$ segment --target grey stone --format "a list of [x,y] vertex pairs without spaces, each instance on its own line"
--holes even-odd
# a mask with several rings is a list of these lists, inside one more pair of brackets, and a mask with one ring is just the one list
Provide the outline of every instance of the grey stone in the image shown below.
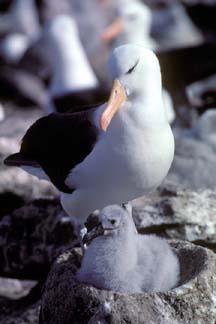
[[39,181],[37,178],[30,175],[21,169],[14,167],[6,167],[3,163],[4,159],[9,155],[18,151],[19,149],[21,140],[29,126],[38,118],[42,116],[42,112],[37,109],[16,109],[10,105],[7,105],[5,109],[6,113],[6,118],[0,123],[0,203],[0,218],[8,212],[8,213],[21,206],[14,203],[14,199],[23,203],[28,202],[34,199],[45,197],[57,197],[58,192],[52,184],[46,181]]
[[49,270],[51,264],[56,257],[69,246],[75,246],[77,243],[73,225],[70,218],[64,214],[58,200],[49,200],[41,199],[28,204],[3,218],[0,223],[0,276],[23,279],[34,280],[39,280],[45,278]]
[[156,196],[151,200],[138,203],[134,205],[133,212],[134,221],[139,232],[143,233],[153,233],[170,238],[177,238],[182,240],[195,241],[202,241],[203,246],[205,241],[207,245],[211,243],[214,250],[216,247],[215,243],[216,227],[216,220],[215,216],[216,212],[216,191],[206,190],[195,191],[178,189],[174,188],[168,189],[165,187],[158,196]]
[[68,251],[58,258],[51,270],[44,288],[41,306],[40,323],[43,324],[85,324],[101,323],[118,324],[124,323],[133,324],[151,324],[200,323],[213,324],[215,320],[215,313],[216,309],[215,302],[216,295],[215,291],[216,285],[216,278],[215,274],[216,260],[215,254],[208,250],[188,243],[178,241],[170,243],[178,255],[181,266],[181,277],[179,285],[176,289],[163,293],[135,294],[123,294],[110,291],[96,289],[95,287],[84,285],[76,281],[75,274],[80,264],[81,255],[79,250],[76,249]]
[[[39,302],[37,302],[27,307],[21,307],[21,304],[18,308],[18,310],[11,311],[8,315],[2,316],[0,314],[0,324],[38,324],[38,320],[39,316],[40,306]],[[4,307],[8,308],[10,311],[10,306],[8,305]]]

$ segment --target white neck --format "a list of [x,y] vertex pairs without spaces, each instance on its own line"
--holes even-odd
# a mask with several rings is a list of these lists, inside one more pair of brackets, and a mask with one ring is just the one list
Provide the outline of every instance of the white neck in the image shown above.
[[[144,123],[146,128],[156,128],[160,125],[167,124],[167,118],[165,110],[164,105],[162,94],[161,83],[161,77],[159,73],[156,73],[153,78],[151,74],[144,82],[144,86],[138,91],[133,95],[132,93],[128,98],[127,103],[125,108],[128,112],[129,116],[134,120],[137,125],[141,125],[142,128]],[[123,109],[121,113],[123,114]]]

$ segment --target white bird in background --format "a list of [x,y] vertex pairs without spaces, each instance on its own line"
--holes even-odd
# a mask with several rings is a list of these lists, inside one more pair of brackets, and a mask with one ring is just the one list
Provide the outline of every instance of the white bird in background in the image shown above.
[[100,85],[95,74],[89,63],[83,47],[80,40],[76,23],[71,16],[64,15],[60,15],[52,21],[47,31],[47,38],[51,48],[53,68],[53,74],[49,90],[49,98],[47,108],[49,112],[57,110],[53,105],[53,99],[56,97],[60,97],[72,93],[95,89]]
[[83,224],[91,212],[111,204],[120,204],[142,196],[150,192],[159,186],[166,176],[173,160],[174,152],[174,139],[164,108],[161,90],[161,76],[159,63],[153,52],[140,46],[129,44],[115,49],[109,60],[109,71],[113,82],[113,86],[110,97],[107,103],[91,110],[78,113],[52,114],[40,119],[28,130],[23,139],[20,152],[9,156],[5,161],[6,165],[16,165],[25,169],[34,175],[43,172],[61,192],[61,203],[66,212]]
[[13,1],[8,14],[2,15],[0,19],[0,30],[5,31],[8,35],[2,40],[0,48],[1,53],[7,62],[11,63],[15,63],[20,60],[27,49],[33,42],[37,40],[41,32],[40,27],[36,6],[34,0],[16,0]]
[[[195,46],[203,42],[203,36],[199,29],[195,26],[190,18],[187,13],[181,1],[171,0],[173,1],[162,1],[161,5],[156,5],[152,12],[153,17],[152,22],[152,34],[157,41],[157,42],[161,50],[178,48],[185,47]],[[151,0],[148,3],[152,4]]]
[[216,110],[214,109],[209,109],[203,113],[199,118],[196,125],[195,125],[194,129],[196,136],[204,142],[208,144],[216,151]]
[[100,212],[99,219],[102,225],[98,226],[97,236],[91,242],[85,252],[80,269],[77,274],[77,279],[81,282],[89,284],[100,288],[107,289],[119,292],[132,293],[138,293],[156,291],[165,291],[176,287],[179,281],[179,264],[178,257],[175,255],[170,246],[165,240],[155,236],[149,235],[138,235],[133,221],[131,206],[128,204],[122,207],[115,205],[106,207]]
[[102,40],[105,42],[112,42],[112,47],[114,48],[121,45],[129,43],[141,45],[150,49],[155,49],[156,45],[153,40],[150,36],[152,21],[152,15],[151,11],[148,6],[142,3],[138,0],[117,0],[115,4],[117,12],[117,17],[111,25],[106,29],[102,35]]
[[[116,19],[111,25],[107,27],[107,28],[102,35],[102,40],[105,42],[111,42],[113,48],[128,43],[134,44],[141,45],[152,50],[155,50],[157,46],[153,39],[150,36],[151,29],[152,23],[152,13],[148,6],[138,0],[118,0],[116,3],[117,12],[119,16]],[[175,111],[173,105],[172,99],[168,91],[164,89],[163,92],[163,100],[165,108],[167,113],[167,117],[170,124],[175,120]]]

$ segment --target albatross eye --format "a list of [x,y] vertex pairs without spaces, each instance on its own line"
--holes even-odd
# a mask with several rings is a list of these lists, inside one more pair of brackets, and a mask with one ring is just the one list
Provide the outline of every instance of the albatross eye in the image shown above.
[[137,65],[139,61],[140,60],[138,60],[133,67],[129,69],[126,73],[126,74],[130,74],[135,68]]
[[115,219],[111,219],[110,222],[113,226],[116,222],[116,220]]

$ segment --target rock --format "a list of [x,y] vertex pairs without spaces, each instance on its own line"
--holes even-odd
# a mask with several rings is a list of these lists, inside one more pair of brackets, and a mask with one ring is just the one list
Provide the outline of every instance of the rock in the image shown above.
[[42,287],[42,283],[38,283],[34,288],[32,288],[28,295],[23,297],[16,300],[11,299],[4,297],[0,297],[1,310],[0,315],[0,324],[33,324],[38,323],[39,307],[39,301]]
[[[34,108],[31,106],[25,109],[18,108],[18,107],[11,104],[5,104],[4,109],[5,107],[5,117],[4,121],[1,122],[0,133],[0,138],[4,138],[15,139],[16,143],[19,144],[26,131],[29,127],[32,124],[39,118],[43,116],[43,112],[39,109]],[[10,145],[7,150],[11,150]]]
[[134,203],[133,214],[134,219],[138,232],[145,234],[154,233],[158,235],[167,237],[168,238],[174,238],[191,241],[202,241],[207,243],[215,243],[216,227],[216,220],[215,216],[216,212],[216,191],[206,190],[195,191],[163,187],[160,194],[150,201],[139,203]]
[[[13,312],[9,314],[4,316],[4,315],[0,317],[0,324],[37,324],[38,322],[40,307],[40,303],[38,302],[26,307],[21,307]],[[10,309],[9,305],[8,308],[9,309]]]
[[14,197],[18,197],[24,201],[27,202],[31,201],[32,199],[36,199],[44,197],[52,197],[57,196],[56,190],[49,182],[45,181],[40,181],[34,177],[31,176],[24,171],[20,169],[16,168],[7,168],[5,167],[0,170],[0,196],[9,193],[11,193]]
[[24,204],[24,202],[28,202],[34,199],[45,197],[57,197],[58,192],[51,183],[44,181],[40,181],[19,168],[10,168],[3,165],[4,159],[9,155],[18,151],[19,151],[20,143],[23,136],[30,125],[37,119],[42,116],[41,111],[34,109],[23,110],[19,109],[14,110],[14,107],[6,107],[6,117],[1,124],[0,131],[0,200],[1,204],[0,209],[0,218],[6,214],[18,208]]
[[48,273],[50,265],[59,253],[62,253],[66,247],[77,244],[73,226],[69,217],[64,214],[58,200],[44,200],[40,199],[28,204],[3,218],[0,223],[0,276],[31,280],[36,280],[43,279]]
[[[216,278],[215,274],[216,266],[216,258],[215,254],[208,250],[189,243],[179,242],[172,242],[172,245],[178,254],[181,265],[181,279],[178,288],[164,293],[136,294],[126,294],[114,293],[111,291],[101,290],[77,282],[75,278],[75,274],[80,264],[81,255],[78,250],[69,250],[59,258],[53,266],[51,270],[44,288],[41,305],[40,324],[72,324],[87,324],[104,323],[115,324],[123,323],[134,324],[149,323],[147,324],[200,323],[212,324],[215,319]],[[202,304],[202,308],[197,306]]]

